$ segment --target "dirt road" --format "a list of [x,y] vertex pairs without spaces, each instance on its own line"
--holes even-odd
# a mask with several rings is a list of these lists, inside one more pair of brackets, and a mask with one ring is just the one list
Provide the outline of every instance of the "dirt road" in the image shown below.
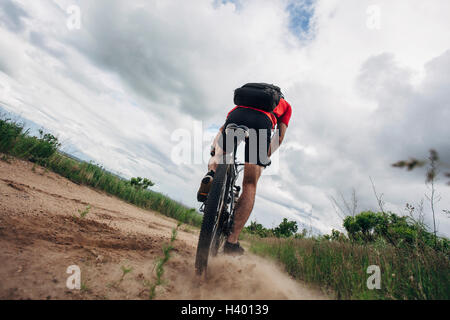
[[[154,281],[156,260],[162,256],[162,247],[170,241],[171,233],[177,222],[158,213],[143,210],[96,190],[75,184],[60,176],[24,161],[12,160],[8,163],[0,160],[0,299],[149,299],[148,284]],[[184,224],[179,230],[170,259],[165,266],[164,284],[156,288],[156,299],[327,299],[325,295],[315,289],[309,288],[291,279],[280,267],[269,261],[247,253],[244,257],[218,257],[210,262],[210,275],[207,280],[200,280],[195,277],[193,269],[198,230]],[[67,267],[77,265],[81,270],[81,290],[70,290],[66,287]],[[79,210],[84,211],[88,206],[92,207],[84,218],[80,218]],[[124,275],[122,268],[132,269]]]

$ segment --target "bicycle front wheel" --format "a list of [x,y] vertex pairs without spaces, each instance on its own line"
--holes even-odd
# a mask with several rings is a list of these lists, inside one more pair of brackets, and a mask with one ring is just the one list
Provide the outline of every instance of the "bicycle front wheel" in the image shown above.
[[198,244],[195,265],[197,274],[200,275],[206,271],[213,238],[216,238],[216,233],[220,232],[221,228],[219,228],[220,217],[226,202],[227,190],[227,179],[228,165],[224,164],[219,164],[215,173],[213,182],[206,201]]

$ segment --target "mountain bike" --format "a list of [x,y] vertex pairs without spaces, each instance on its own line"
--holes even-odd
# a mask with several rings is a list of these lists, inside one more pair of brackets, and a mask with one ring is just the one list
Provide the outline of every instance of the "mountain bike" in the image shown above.
[[233,138],[233,153],[224,153],[222,163],[218,164],[210,190],[207,199],[199,210],[203,213],[203,217],[197,249],[195,265],[197,275],[206,274],[209,255],[216,256],[223,245],[228,236],[232,231],[234,219],[235,208],[241,187],[236,185],[239,175],[244,168],[244,163],[237,163],[236,153],[238,145],[245,139],[249,138],[249,128],[245,126],[239,126],[235,124],[229,124],[225,130],[226,135]]

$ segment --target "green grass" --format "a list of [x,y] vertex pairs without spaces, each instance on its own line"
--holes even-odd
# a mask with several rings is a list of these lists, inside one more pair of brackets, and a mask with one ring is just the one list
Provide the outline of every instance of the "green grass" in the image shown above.
[[86,282],[82,282],[81,284],[80,291],[83,293],[87,293],[91,292],[91,289],[88,287]]
[[134,187],[128,180],[122,179],[110,173],[94,163],[90,163],[78,161],[58,152],[59,144],[57,140],[54,136],[40,132],[41,137],[36,137],[30,136],[28,131],[24,129],[24,125],[5,118],[0,118],[0,153],[5,154],[2,156],[5,160],[10,156],[34,162],[76,183],[88,186],[105,192],[144,209],[153,210],[187,224],[199,227],[201,226],[202,217],[195,209],[187,207],[163,194],[149,190]]
[[[450,266],[448,254],[436,251],[428,247],[412,249],[399,249],[386,245],[358,245],[346,242],[311,239],[286,239],[247,237],[251,244],[250,251],[259,255],[272,258],[282,263],[288,273],[297,279],[316,284],[333,292],[338,299],[405,299],[409,300],[418,299],[450,299],[450,289],[449,274]],[[378,265],[381,270],[381,289],[368,290],[366,283],[370,274],[366,274],[368,265]]]
[[149,288],[149,299],[152,300],[155,298],[156,294],[156,287],[164,283],[162,277],[164,273],[164,266],[170,258],[170,253],[173,249],[174,248],[172,244],[176,240],[177,232],[178,228],[182,225],[179,223],[176,228],[173,229],[172,232],[171,238],[169,243],[163,247],[163,257],[162,257],[157,261],[156,268],[156,279],[153,284],[148,283],[147,285]]
[[127,268],[126,266],[121,266],[122,274],[120,281],[121,282],[122,282],[126,274],[131,273],[133,269],[132,267]]
[[90,211],[91,210],[91,206],[89,204],[84,210],[80,210],[79,208],[78,212],[80,216],[80,218],[84,218]]

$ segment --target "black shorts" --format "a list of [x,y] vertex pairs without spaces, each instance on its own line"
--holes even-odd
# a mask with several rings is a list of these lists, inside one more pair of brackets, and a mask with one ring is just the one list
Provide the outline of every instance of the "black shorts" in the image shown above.
[[250,163],[257,164],[264,167],[270,163],[268,152],[271,140],[271,136],[272,122],[267,115],[257,110],[246,108],[237,108],[231,112],[226,120],[223,133],[219,143],[223,150],[226,151],[226,143],[223,143],[226,139],[225,129],[227,125],[233,123],[237,125],[242,125],[247,126],[250,130],[250,137],[245,140],[245,162]]

